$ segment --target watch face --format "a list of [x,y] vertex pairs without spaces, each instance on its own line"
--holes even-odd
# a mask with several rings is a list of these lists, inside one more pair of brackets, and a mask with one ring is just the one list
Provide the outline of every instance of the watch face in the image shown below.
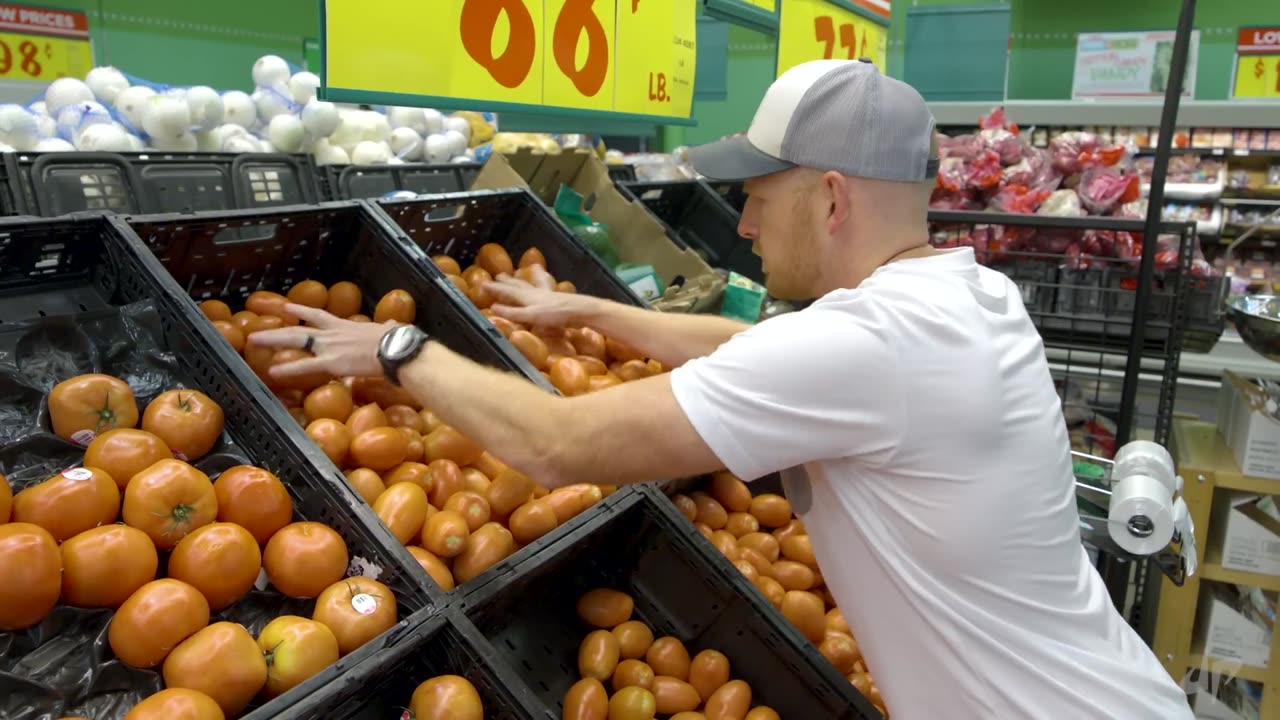
[[384,358],[394,361],[403,358],[417,346],[419,337],[421,333],[415,326],[400,326],[390,331],[384,335],[381,345],[381,353]]

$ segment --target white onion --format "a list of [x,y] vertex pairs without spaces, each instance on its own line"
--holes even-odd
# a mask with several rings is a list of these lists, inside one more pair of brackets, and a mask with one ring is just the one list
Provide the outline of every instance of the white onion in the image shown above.
[[109,112],[106,108],[96,101],[87,101],[66,106],[58,113],[56,121],[56,133],[59,138],[71,142],[81,130],[89,126],[99,124],[111,125],[113,121]]
[[138,136],[128,132],[128,139],[130,146],[130,151],[135,152],[140,152],[146,149],[146,146],[143,140]]
[[331,144],[325,139],[320,139],[314,144],[313,153],[317,164],[324,165],[341,165],[350,164],[351,161],[349,155],[341,147],[337,147]]
[[365,111],[365,131],[363,139],[375,142],[386,142],[390,140],[392,129],[387,117],[375,111]]
[[369,141],[361,141],[351,154],[352,163],[359,165],[384,164],[391,158],[391,152],[389,147],[386,143]]
[[149,102],[152,97],[156,96],[156,92],[148,87],[139,85],[127,88],[119,93],[115,102],[116,109],[133,129],[141,131],[143,110]]
[[46,102],[44,100],[40,100],[31,104],[28,109],[31,112],[35,114],[48,116],[49,115]]
[[38,152],[70,152],[76,150],[75,146],[66,140],[59,138],[50,138],[41,140],[35,145],[34,150]]
[[159,150],[170,152],[196,152],[198,148],[198,142],[194,133],[188,130],[175,135],[165,136],[151,136],[150,141],[152,146]]
[[442,134],[434,134],[429,136],[425,139],[424,154],[424,158],[426,162],[434,164],[443,164],[456,153],[452,153],[452,143],[449,138]]
[[314,137],[327,137],[333,134],[341,123],[339,111],[333,103],[312,99],[306,103],[301,113],[301,121],[307,133]]
[[[185,101],[165,95],[152,96],[142,110],[142,128],[152,139],[152,144],[159,149],[171,149],[167,145],[177,145],[184,148],[188,143],[183,134],[189,134],[192,123],[190,108]],[[191,146],[195,144],[194,135],[190,139]]]
[[274,55],[267,55],[259,58],[255,63],[252,69],[252,76],[256,86],[261,87],[267,87],[279,84],[286,84],[290,78],[290,69],[288,63],[281,57]]
[[85,77],[85,82],[99,101],[109,104],[114,103],[119,93],[128,88],[131,84],[121,71],[114,67],[108,66],[92,68]]
[[83,129],[76,138],[75,145],[79,150],[87,152],[129,152],[133,150],[130,134],[121,127],[114,124],[94,124]]
[[234,136],[224,139],[222,150],[225,152],[232,153],[250,153],[259,151],[260,147],[256,140],[246,135],[247,136]]
[[280,85],[268,87],[259,87],[251,96],[256,106],[258,118],[264,123],[269,123],[275,116],[293,112],[292,101],[289,97],[287,87]]
[[207,131],[201,132],[195,132],[198,152],[216,152],[220,151],[223,143],[222,129],[223,125]]
[[432,109],[423,109],[422,111],[424,118],[425,128],[423,132],[424,135],[444,133],[445,128],[445,119],[443,114],[436,110]]
[[444,127],[446,131],[452,130],[461,134],[464,138],[464,142],[469,143],[471,136],[471,125],[464,117],[449,117],[444,119]]
[[58,136],[57,122],[51,116],[36,114],[34,118],[36,125],[37,133],[40,138],[50,138]]
[[257,123],[257,109],[255,104],[248,94],[241,91],[230,91],[222,94],[222,99],[224,108],[223,121],[228,124],[235,125],[245,128],[254,127]]
[[60,78],[52,82],[45,93],[45,99],[50,115],[56,117],[63,107],[76,103],[94,100],[94,92],[82,81],[75,78]]
[[22,106],[14,104],[0,104],[0,142],[20,150],[29,150],[35,147],[39,140],[36,118]]
[[304,140],[305,131],[302,122],[297,116],[288,114],[275,116],[270,122],[268,129],[267,136],[274,148],[282,152],[291,153],[300,151]]
[[320,81],[319,77],[314,73],[304,71],[293,74],[288,81],[289,94],[293,101],[300,104],[305,104],[316,97]]
[[416,134],[421,135],[426,132],[426,122],[425,111],[419,108],[403,107],[389,107],[387,113],[388,121],[393,129],[406,128],[413,130]]
[[398,127],[393,130],[389,142],[391,150],[395,157],[411,162],[419,160],[422,156],[423,142],[419,134],[409,127]]
[[387,165],[400,165],[405,164],[405,161],[395,156],[389,158],[386,162]]
[[451,159],[449,163],[458,164],[467,164],[473,162],[472,158],[466,155],[461,155]]
[[354,149],[355,145],[364,140],[366,117],[364,111],[341,110],[339,125],[330,135],[329,140],[332,145],[343,148],[349,155]]
[[205,86],[194,86],[188,89],[186,96],[186,101],[189,106],[193,127],[200,131],[209,131],[221,124],[225,115],[222,97],[212,88]]
[[450,144],[451,150],[449,154],[451,157],[457,155],[464,154],[468,146],[468,141],[466,135],[455,129],[450,129],[445,132],[443,136]]

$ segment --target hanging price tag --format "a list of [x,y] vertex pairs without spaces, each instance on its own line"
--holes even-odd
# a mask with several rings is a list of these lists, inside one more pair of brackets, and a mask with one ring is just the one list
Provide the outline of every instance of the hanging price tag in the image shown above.
[[1235,98],[1280,98],[1280,53],[1265,55],[1242,55],[1238,57],[1233,94]]
[[445,108],[579,115],[617,114],[666,123],[689,122],[696,66],[695,3],[684,0],[367,0],[326,0],[323,9],[324,97],[338,101],[396,105],[434,105]]
[[854,11],[849,4],[838,0],[787,0],[781,7],[777,55],[776,76],[803,62],[824,59],[853,59],[868,58],[884,71],[887,35],[886,28]]
[[83,13],[4,3],[0,3],[0,78],[48,82],[61,77],[83,77],[93,66],[87,16]]

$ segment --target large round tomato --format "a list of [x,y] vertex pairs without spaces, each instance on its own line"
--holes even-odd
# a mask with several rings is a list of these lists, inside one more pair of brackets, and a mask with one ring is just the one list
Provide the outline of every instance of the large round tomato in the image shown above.
[[114,480],[102,471],[94,468],[71,468],[63,471],[42,482],[24,489],[13,498],[13,517],[15,521],[36,524],[46,529],[59,543],[87,530],[115,522],[120,510],[120,491]]
[[218,510],[215,490],[207,475],[185,462],[173,458],[156,463],[133,477],[125,491],[122,516],[125,523],[146,532],[159,550],[171,550],[192,530],[212,522],[216,519]]
[[251,590],[261,568],[261,552],[253,535],[243,527],[232,523],[218,522],[195,529],[178,543],[169,558],[167,569],[169,577],[185,582],[202,591],[213,611],[222,610],[237,601]]
[[173,389],[160,394],[146,407],[142,419],[142,429],[153,433],[163,439],[174,452],[184,459],[195,460],[205,455],[214,447],[221,435],[224,424],[224,415],[220,406],[206,395],[196,390],[184,389]]
[[103,470],[112,477],[120,488],[124,489],[134,475],[160,460],[174,457],[172,451],[162,438],[147,431],[130,428],[117,428],[98,435],[89,445],[85,453],[83,465]]
[[270,581],[280,592],[290,597],[309,598],[318,596],[324,589],[344,576],[349,562],[349,555],[345,542],[337,532],[319,522],[297,522],[286,526],[274,534],[268,542],[263,555],[263,566]]
[[324,624],[298,616],[285,615],[272,620],[260,633],[257,642],[268,666],[268,677],[264,693],[266,698],[273,698],[300,684],[317,673],[338,661],[339,657],[338,642],[332,631]]
[[326,588],[317,599],[312,619],[327,626],[337,638],[341,655],[347,655],[395,625],[398,620],[397,602],[394,594],[388,587],[377,581],[362,577],[351,577],[340,580]]
[[55,539],[43,528],[27,523],[15,522],[0,525],[0,577],[5,578],[0,584],[0,631],[20,630],[37,624],[56,606],[61,590],[61,559]]
[[250,532],[258,544],[265,544],[273,534],[291,521],[293,512],[293,504],[286,488],[274,474],[262,468],[245,465],[240,465],[224,470],[213,484],[217,501],[219,521],[240,525]]
[[12,501],[12,491],[6,477],[0,473],[0,524],[8,523],[11,515]]
[[417,720],[484,720],[484,711],[481,699],[475,687],[467,680],[461,676],[447,675],[432,678],[418,685],[413,694],[410,703],[410,709]]
[[148,697],[132,708],[123,720],[225,720],[226,716],[215,701],[203,693],[183,688],[168,688]]
[[256,642],[243,626],[229,622],[218,622],[200,630],[175,647],[164,661],[163,676],[167,687],[181,687],[200,691],[213,698],[226,714],[232,716],[238,715],[266,684],[268,674],[266,662]]
[[52,428],[56,435],[86,447],[97,434],[119,427],[136,427],[139,417],[136,400],[132,389],[123,380],[104,374],[84,374],[61,382],[54,386],[47,397]]
[[60,547],[63,570],[62,579],[62,601],[68,605],[91,608],[116,608],[143,585],[155,579],[158,566],[158,556],[152,540],[140,530],[124,525],[112,524],[85,531],[65,541]]
[[152,668],[162,663],[171,650],[184,640],[209,624],[210,610],[207,600],[195,587],[183,582],[167,578],[152,581],[142,586],[121,605],[112,618],[108,632],[108,640],[115,655],[125,664],[139,668]]

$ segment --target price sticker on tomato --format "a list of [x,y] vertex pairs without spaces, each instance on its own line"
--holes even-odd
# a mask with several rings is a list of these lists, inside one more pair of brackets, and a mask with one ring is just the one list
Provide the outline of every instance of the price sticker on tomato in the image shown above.
[[805,62],[823,59],[869,59],[883,71],[885,63],[887,32],[884,26],[856,12],[848,5],[837,0],[788,0],[781,6],[777,55],[776,75]]
[[580,115],[619,114],[644,117],[666,123],[687,121],[691,113],[696,64],[696,5],[688,0],[432,0],[326,0],[324,7],[324,96],[337,101],[410,105],[435,105],[446,108]]

